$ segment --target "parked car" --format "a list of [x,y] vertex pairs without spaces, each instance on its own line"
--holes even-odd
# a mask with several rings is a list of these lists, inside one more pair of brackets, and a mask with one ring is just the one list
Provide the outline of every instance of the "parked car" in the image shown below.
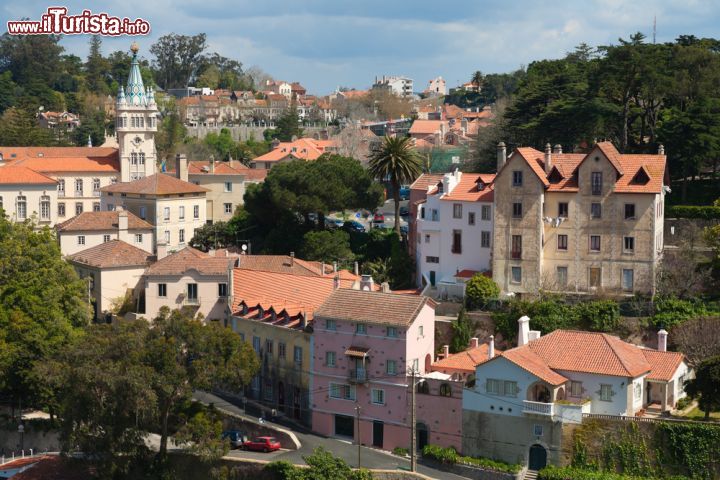
[[361,223],[354,220],[351,220],[344,223],[343,228],[349,231],[360,232],[365,232],[365,228]]
[[245,450],[249,450],[267,452],[279,450],[281,446],[280,442],[273,437],[259,437],[252,440],[247,441],[243,443],[242,448]]
[[245,442],[249,440],[249,439],[245,433],[237,430],[229,430],[222,433],[222,439],[228,439],[230,443],[230,448],[241,448]]
[[408,216],[409,214],[409,208],[406,206],[401,206],[399,210],[400,216],[403,217]]
[[373,217],[373,223],[383,223],[385,222],[385,218],[383,213],[379,211],[376,211]]
[[403,235],[408,235],[409,231],[409,229],[408,225],[401,225],[400,228],[400,233]]
[[325,217],[325,223],[327,228],[338,228],[343,226],[344,222],[340,219],[335,218]]
[[408,200],[410,195],[410,186],[408,185],[402,185],[400,189],[399,194],[400,200]]

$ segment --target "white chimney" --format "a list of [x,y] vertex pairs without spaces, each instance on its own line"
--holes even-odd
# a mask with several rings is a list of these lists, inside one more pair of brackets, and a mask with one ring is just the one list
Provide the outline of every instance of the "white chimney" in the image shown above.
[[517,345],[522,346],[527,344],[529,340],[529,326],[530,318],[526,316],[522,316],[522,317],[518,319],[519,328],[518,332],[518,336]]
[[507,157],[506,150],[506,146],[504,142],[500,142],[497,146],[497,171],[500,171],[505,164]]
[[494,337],[492,334],[489,338],[488,351],[488,358],[491,359],[495,356],[495,350]]
[[662,329],[658,332],[658,350],[661,351],[667,351],[667,341],[668,333],[666,330]]
[[127,211],[123,210],[117,212],[118,216],[118,240],[128,242],[128,215]]
[[381,285],[381,291],[384,293],[391,293],[391,291],[390,286],[388,282],[383,282]]
[[290,265],[293,266],[294,264],[295,252],[290,252]]
[[443,358],[448,358],[450,354],[449,349],[449,345],[444,345],[443,348]]
[[186,155],[182,154],[176,154],[176,176],[177,178],[186,182],[188,181],[188,164]]
[[356,260],[354,263],[354,275],[357,276],[359,275],[359,264]]
[[209,172],[210,174],[214,174],[215,172],[215,159],[211,157],[209,163]]
[[337,273],[338,271],[338,264],[336,260],[334,263],[333,261],[333,273]]
[[552,151],[550,143],[547,143],[545,147],[544,161],[545,163],[545,170],[546,174],[549,174],[552,168]]
[[659,144],[658,149],[658,155],[665,155],[665,151],[664,146],[663,144]]
[[479,344],[479,340],[477,337],[473,337],[470,339],[469,348],[477,348]]
[[556,144],[553,148],[553,153],[556,154],[562,154],[562,145],[560,144]]
[[360,290],[367,291],[372,291],[373,289],[374,282],[372,276],[367,274],[363,274],[361,277],[360,284]]
[[320,276],[324,276],[325,272],[325,264],[323,261],[321,264]]
[[166,257],[168,252],[166,243],[158,243],[156,248],[157,254],[157,260],[160,260]]

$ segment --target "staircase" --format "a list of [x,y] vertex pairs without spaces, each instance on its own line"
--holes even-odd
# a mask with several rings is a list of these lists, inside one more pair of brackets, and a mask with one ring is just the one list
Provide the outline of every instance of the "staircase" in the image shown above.
[[538,477],[538,472],[534,470],[530,470],[528,469],[524,477],[524,480],[536,480]]

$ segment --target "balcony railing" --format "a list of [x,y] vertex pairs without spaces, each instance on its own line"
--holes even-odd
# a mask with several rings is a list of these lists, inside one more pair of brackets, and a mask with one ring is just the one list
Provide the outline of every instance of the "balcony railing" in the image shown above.
[[522,251],[520,250],[512,250],[511,253],[511,258],[514,259],[521,259],[522,257]]
[[527,413],[531,414],[552,416],[554,403],[548,403],[529,401],[525,400],[523,403],[523,413]]
[[355,368],[350,370],[350,377],[349,379],[351,383],[366,383],[368,380],[367,370],[364,368]]
[[200,297],[196,297],[192,298],[186,296],[183,300],[183,305],[200,305],[200,301],[201,301]]

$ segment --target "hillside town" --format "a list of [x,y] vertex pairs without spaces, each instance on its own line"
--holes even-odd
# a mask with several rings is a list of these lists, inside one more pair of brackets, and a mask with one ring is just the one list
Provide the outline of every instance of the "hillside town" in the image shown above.
[[[468,65],[466,80],[411,78],[399,71],[368,75],[365,89],[339,87],[325,95],[307,90],[302,72],[283,81],[206,50],[205,35],[167,35],[153,44],[140,38],[106,58],[99,35],[91,37],[89,59],[74,66],[53,36],[4,34],[0,43],[0,182],[0,478],[13,480],[111,478],[423,479],[720,479],[720,184],[716,165],[720,154],[720,40],[685,35],[663,44],[636,36],[589,52],[587,44],[559,60],[538,60],[511,74],[486,74]],[[41,66],[29,50],[55,60],[54,73]],[[181,46],[203,45],[192,59]],[[183,60],[163,63],[164,54]]]

